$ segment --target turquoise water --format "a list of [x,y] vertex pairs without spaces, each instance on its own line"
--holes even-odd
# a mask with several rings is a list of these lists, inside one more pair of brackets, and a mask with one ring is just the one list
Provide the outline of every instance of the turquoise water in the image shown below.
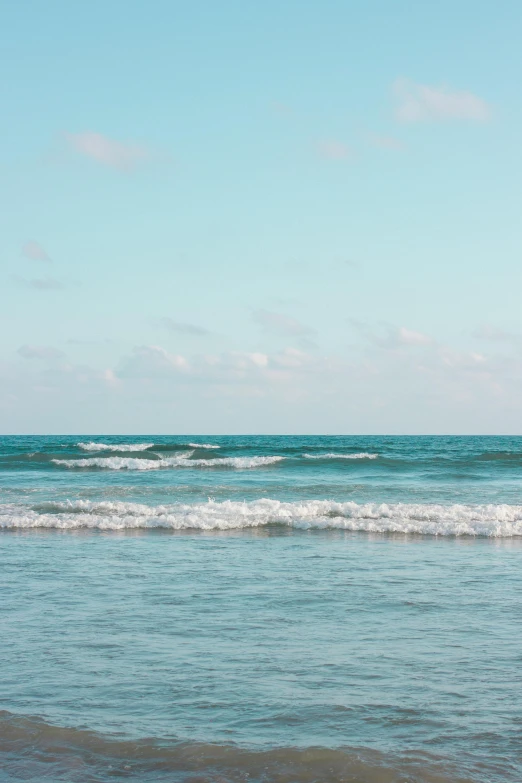
[[522,438],[106,437],[1,438],[0,443],[0,657],[0,780],[106,781],[118,777],[139,781],[201,780],[354,781],[518,781],[522,779],[522,509],[521,498]]

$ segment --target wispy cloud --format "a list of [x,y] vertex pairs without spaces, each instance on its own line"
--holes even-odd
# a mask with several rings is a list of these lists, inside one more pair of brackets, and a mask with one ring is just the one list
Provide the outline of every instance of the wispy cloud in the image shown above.
[[144,345],[134,347],[131,355],[124,359],[116,373],[119,378],[154,378],[169,377],[174,374],[185,373],[189,371],[188,361],[181,355],[171,353],[159,346],[151,345]]
[[62,290],[65,286],[61,281],[55,278],[48,276],[41,278],[36,278],[28,279],[14,274],[11,279],[18,285],[25,288],[34,290],[43,291]]
[[392,90],[396,103],[396,116],[399,121],[406,122],[455,120],[487,121],[491,115],[491,110],[488,104],[481,98],[468,91],[457,91],[445,86],[433,86],[420,84],[404,79],[397,79],[392,86]]
[[273,353],[237,351],[195,356],[185,356],[170,352],[159,346],[144,345],[134,348],[131,354],[122,358],[114,375],[125,382],[144,384],[148,394],[154,392],[154,381],[166,385],[172,392],[188,385],[193,387],[195,394],[211,395],[224,393],[242,396],[247,389],[258,395],[272,394],[285,389],[296,393],[319,394],[319,400],[334,394],[345,400],[348,389],[361,399],[368,397],[369,402],[375,397],[375,379],[380,378],[380,387],[386,390],[386,399],[403,399],[406,388],[411,400],[421,395],[434,401],[447,398],[464,399],[474,395],[478,384],[496,394],[499,390],[498,383],[499,365],[481,353],[455,350],[430,340],[420,333],[399,332],[397,339],[405,345],[416,345],[416,350],[387,350],[383,344],[379,352],[366,352],[357,360],[339,356],[320,356],[289,348]]
[[404,149],[404,143],[398,139],[394,137],[390,136],[384,136],[371,133],[368,138],[370,142],[373,146],[381,149],[394,150],[398,151]]
[[64,352],[50,346],[40,345],[29,345],[25,344],[18,348],[17,353],[25,359],[32,359],[55,360],[60,359],[65,357]]
[[421,332],[409,329],[402,326],[400,327],[388,327],[386,335],[374,334],[372,340],[375,344],[384,349],[393,351],[401,348],[426,346],[434,342],[432,338]]
[[36,241],[32,240],[25,243],[22,247],[22,252],[25,257],[32,260],[47,262],[51,261],[50,257],[42,245]]
[[350,147],[343,143],[335,140],[323,140],[318,143],[317,148],[320,156],[325,159],[335,161],[346,161],[352,157],[352,151]]
[[252,318],[266,330],[283,337],[308,337],[316,333],[314,330],[291,317],[280,313],[260,309],[254,312]]
[[317,361],[304,352],[291,348],[271,354],[255,351],[236,351],[187,357],[170,352],[159,346],[151,345],[135,346],[130,355],[123,358],[116,372],[117,377],[132,379],[168,379],[187,382],[215,384],[220,385],[269,382],[273,380],[283,380],[288,378],[288,374],[302,371],[312,363]]
[[501,341],[519,343],[522,341],[522,336],[520,333],[510,332],[497,328],[489,324],[483,324],[475,330],[472,334],[473,337],[480,340],[492,341],[497,342]]
[[423,333],[416,331],[407,329],[404,327],[400,327],[394,336],[396,341],[400,344],[407,345],[424,345],[432,342],[431,338]]
[[66,134],[67,142],[74,151],[103,165],[122,170],[128,170],[134,168],[139,164],[147,161],[151,155],[144,146],[133,143],[118,141],[96,132],[87,131],[76,134]]
[[[366,326],[368,333],[382,335],[354,353],[328,356],[309,353],[290,347],[275,352],[235,351],[203,355],[179,355],[156,345],[141,345],[120,359],[116,366],[95,368],[61,359],[56,349],[43,345],[23,345],[17,353],[28,361],[0,362],[0,412],[8,422],[46,421],[48,431],[59,421],[78,421],[77,416],[94,397],[111,402],[107,427],[114,426],[114,415],[130,431],[136,420],[136,402],[153,417],[148,422],[160,422],[175,411],[181,428],[202,427],[201,416],[208,412],[205,427],[215,420],[216,410],[236,424],[242,415],[241,426],[273,428],[275,404],[285,426],[295,414],[294,428],[306,428],[314,411],[326,412],[322,429],[333,423],[341,430],[345,421],[377,431],[389,428],[407,431],[472,431],[482,426],[492,412],[498,417],[490,421],[489,430],[512,430],[520,420],[522,392],[522,367],[518,351],[488,354],[445,345],[418,331],[390,326],[396,349],[385,345],[388,325]],[[268,401],[267,418],[263,419],[263,407],[252,409],[250,401],[256,399]],[[348,410],[350,419],[342,419]],[[209,398],[216,402],[209,406]]]
[[185,322],[179,322],[169,317],[164,317],[159,319],[158,318],[158,323],[169,330],[181,334],[201,337],[208,336],[212,333],[207,329],[200,326]]
[[403,326],[398,327],[388,324],[384,324],[384,330],[378,330],[366,323],[349,317],[348,322],[360,335],[371,343],[380,348],[388,350],[395,350],[402,347],[415,346],[425,346],[434,343],[433,339],[429,336],[421,332],[409,329]]

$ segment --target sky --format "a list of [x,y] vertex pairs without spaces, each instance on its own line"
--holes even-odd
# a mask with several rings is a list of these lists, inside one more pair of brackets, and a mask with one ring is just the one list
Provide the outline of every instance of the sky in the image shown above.
[[0,3],[0,296],[0,433],[297,433],[366,434],[522,433],[522,222],[520,218],[522,171],[522,6],[513,0],[441,0],[429,3],[381,0],[218,0],[111,0],[71,3],[67,0],[23,0]]

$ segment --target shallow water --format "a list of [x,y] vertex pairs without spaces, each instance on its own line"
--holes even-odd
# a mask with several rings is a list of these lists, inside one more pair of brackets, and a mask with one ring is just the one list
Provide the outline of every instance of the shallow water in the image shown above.
[[[0,440],[0,561],[1,567],[0,780],[106,780],[121,776],[138,781],[198,780],[359,781],[519,781],[522,777],[522,574],[522,508],[519,504],[522,439],[508,438],[111,438],[2,439]],[[148,469],[115,459],[166,463]],[[79,466],[69,463],[94,457],[99,463]],[[221,447],[217,449],[188,446],[197,442]]]

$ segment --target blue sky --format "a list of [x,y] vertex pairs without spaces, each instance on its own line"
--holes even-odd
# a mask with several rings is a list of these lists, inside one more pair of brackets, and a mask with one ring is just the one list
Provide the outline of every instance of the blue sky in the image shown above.
[[23,0],[0,8],[2,65],[0,147],[0,254],[2,293],[0,316],[0,432],[72,432],[522,433],[521,223],[522,137],[521,59],[522,9],[516,2],[322,2],[142,1],[73,3]]

